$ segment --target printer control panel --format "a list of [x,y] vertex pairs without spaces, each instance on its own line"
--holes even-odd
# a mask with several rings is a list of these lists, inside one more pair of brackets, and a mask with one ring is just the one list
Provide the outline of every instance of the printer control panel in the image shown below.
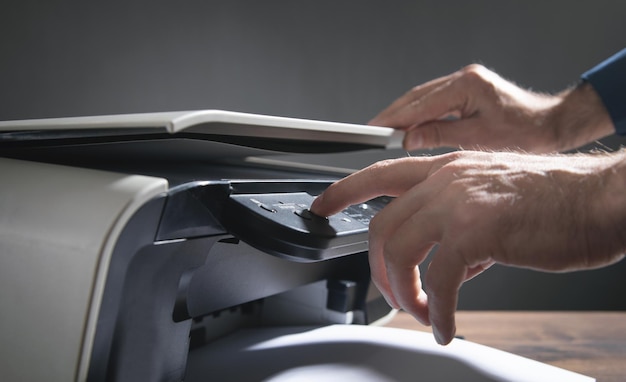
[[190,184],[172,191],[169,196],[167,206],[160,225],[158,240],[169,240],[181,237],[194,237],[229,234],[246,243],[266,253],[300,262],[313,262],[367,251],[369,222],[390,201],[391,197],[380,197],[361,204],[351,206],[339,213],[328,217],[320,217],[310,212],[309,208],[315,197],[330,185],[331,181],[232,181],[231,180]]
[[370,220],[381,207],[380,202],[373,202],[352,206],[338,214],[326,218],[317,216],[309,211],[309,207],[313,201],[314,197],[304,192],[283,193],[240,195],[235,195],[230,198],[248,208],[253,212],[262,216],[275,224],[310,235],[342,236],[367,231]]
[[227,230],[243,241],[268,253],[293,260],[304,262],[318,261],[368,250],[368,231],[369,223],[376,213],[382,209],[392,198],[382,197],[363,203],[351,206],[339,213],[328,217],[320,217],[310,212],[309,207],[320,190],[315,188],[307,190],[307,183],[301,183],[292,190],[285,189],[284,185],[274,192],[270,184],[262,193],[258,187],[251,192],[244,187],[233,187],[222,212],[221,220]]

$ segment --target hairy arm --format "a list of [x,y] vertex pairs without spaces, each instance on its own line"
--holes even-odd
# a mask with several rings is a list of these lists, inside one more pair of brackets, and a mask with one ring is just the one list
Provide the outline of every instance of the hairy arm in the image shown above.
[[445,146],[468,149],[495,150],[508,149],[539,153],[548,153],[569,150],[614,133],[611,120],[601,100],[593,88],[586,82],[557,94],[543,94],[524,89],[501,77],[483,66],[474,64],[448,75],[415,87],[395,101],[369,122],[373,125],[386,126],[406,130],[404,145],[407,150]]
[[[333,214],[350,205],[381,195],[397,196],[395,200],[380,212],[371,222],[369,256],[373,280],[391,305],[406,310],[424,324],[432,324],[437,341],[445,345],[453,338],[455,331],[454,317],[459,290],[463,282],[479,274],[494,263],[554,272],[593,268],[608,265],[621,259],[626,248],[626,195],[623,191],[626,180],[626,154],[535,155],[511,153],[493,153],[462,151],[439,156],[405,158],[377,163],[330,186],[310,207],[313,212],[320,215]],[[433,247],[438,244],[438,249],[424,275],[420,273],[419,266]]]

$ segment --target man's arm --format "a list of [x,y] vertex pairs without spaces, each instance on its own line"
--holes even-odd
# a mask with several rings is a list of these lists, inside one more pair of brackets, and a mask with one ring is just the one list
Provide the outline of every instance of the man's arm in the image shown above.
[[[437,341],[445,345],[453,338],[455,331],[454,317],[459,290],[464,281],[477,275],[495,263],[547,271],[561,272],[605,266],[621,259],[626,248],[626,195],[623,191],[626,180],[626,153],[573,155],[536,155],[461,151],[439,156],[405,158],[377,163],[330,186],[311,206],[311,212],[326,216],[349,206],[383,194],[398,197],[375,216],[370,225],[369,255],[373,281],[393,307],[404,309],[424,324],[432,324]],[[437,250],[424,276],[418,267],[436,244]]]
[[468,149],[487,149],[491,150],[510,149],[538,153],[546,153],[570,150],[614,133],[613,125],[601,99],[587,82],[554,95],[538,93],[521,88],[480,65],[470,65],[459,71],[415,87],[395,101],[372,120],[369,124],[392,127],[407,130],[404,145],[407,150],[444,146]]

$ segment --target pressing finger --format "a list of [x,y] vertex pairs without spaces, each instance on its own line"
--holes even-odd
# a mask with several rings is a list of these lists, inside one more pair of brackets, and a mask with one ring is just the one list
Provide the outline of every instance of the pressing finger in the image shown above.
[[412,157],[379,162],[353,174],[331,185],[326,191],[316,198],[311,207],[312,212],[321,216],[328,216],[338,212],[351,205],[363,202],[382,195],[397,196],[413,186],[427,178],[432,164],[432,159],[424,157]]

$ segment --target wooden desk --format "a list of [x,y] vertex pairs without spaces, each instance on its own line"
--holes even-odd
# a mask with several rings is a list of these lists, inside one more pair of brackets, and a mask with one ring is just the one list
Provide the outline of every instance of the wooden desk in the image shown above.
[[[462,311],[457,313],[457,335],[463,336],[467,340],[519,355],[596,378],[598,382],[626,381],[626,312],[504,312],[500,311],[486,312]],[[424,331],[430,331],[430,328],[421,325],[406,313],[401,312],[386,326]]]

